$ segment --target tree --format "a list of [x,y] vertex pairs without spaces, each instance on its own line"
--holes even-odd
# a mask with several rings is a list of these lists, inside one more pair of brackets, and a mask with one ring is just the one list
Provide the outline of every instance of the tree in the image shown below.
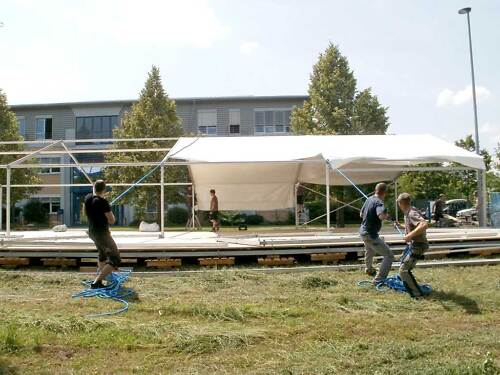
[[[20,134],[18,122],[15,115],[10,109],[7,102],[7,98],[4,92],[0,88],[0,132],[2,141],[21,141],[24,139]],[[11,184],[40,184],[41,180],[37,175],[37,170],[27,169],[19,169],[13,168],[11,171]],[[12,205],[24,199],[37,192],[40,189],[35,187],[31,188],[11,188],[11,201]],[[0,145],[0,151],[21,151],[25,150],[25,146],[21,144]],[[10,163],[24,155],[0,155],[0,164],[4,165]],[[0,171],[0,181],[5,185],[6,177],[6,169],[1,168]],[[31,163],[36,163],[36,159],[25,161]]]
[[[325,52],[320,55],[311,75],[308,93],[309,97],[304,103],[303,108],[296,108],[292,111],[291,124],[293,132],[297,134],[337,134],[341,135],[356,134],[385,134],[389,124],[387,113],[387,107],[383,107],[372,93],[370,88],[357,92],[357,83],[353,72],[350,68],[347,58],[341,54],[338,47],[330,43]],[[333,188],[334,193],[342,202],[346,199],[345,195],[355,196],[353,189]],[[337,225],[344,226],[344,211],[340,209],[337,213]]]
[[[177,115],[175,102],[168,97],[162,85],[159,68],[153,65],[138,100],[124,117],[120,126],[114,130],[114,138],[147,138],[180,137],[183,133],[180,119]],[[126,195],[120,202],[134,205],[137,219],[144,219],[147,207],[153,206],[156,202],[156,220],[160,222],[160,187],[138,187]],[[149,167],[130,167],[122,168],[110,167],[105,170],[105,177],[110,182],[117,182],[128,183],[136,181],[153,168]],[[166,155],[165,151],[147,153],[141,152],[124,154],[120,153],[109,154],[105,159],[109,162],[140,162],[160,160]],[[187,172],[185,167],[167,167],[165,171],[165,182],[179,182],[187,180]],[[148,141],[140,143],[142,148],[157,148],[171,146],[175,142]],[[177,191],[170,189],[166,189],[166,199],[172,201],[178,201],[180,197]],[[117,148],[137,148],[139,144],[132,142],[120,142],[113,145]],[[159,168],[143,182],[160,182],[160,176]],[[113,189],[113,197],[122,192],[125,188]]]
[[[462,198],[472,200],[473,195],[477,188],[477,175],[475,171],[471,170],[466,171],[446,172],[411,172],[403,174],[398,180],[400,191],[404,191],[410,193],[414,199],[435,199],[440,193],[444,193],[450,198]],[[487,173],[487,189],[490,190],[494,186],[499,186],[498,177],[491,168],[493,164],[492,158],[487,150],[483,149],[479,152],[483,157]],[[475,143],[471,135],[467,135],[466,137],[455,142],[456,145],[469,151],[475,152]]]

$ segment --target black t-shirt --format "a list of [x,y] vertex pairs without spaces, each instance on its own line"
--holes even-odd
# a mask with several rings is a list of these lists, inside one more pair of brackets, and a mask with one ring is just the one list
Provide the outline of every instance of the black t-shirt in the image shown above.
[[443,200],[439,199],[437,201],[436,199],[434,210],[435,208],[435,214],[441,215],[443,212],[443,210],[445,202]]
[[382,223],[379,217],[380,213],[381,214],[387,211],[382,200],[376,196],[370,196],[365,202],[361,210],[361,214],[362,222],[360,228],[360,235],[364,236],[368,235],[374,239],[378,238],[378,233],[381,229]]
[[87,216],[89,224],[89,230],[93,232],[104,232],[109,231],[109,224],[105,213],[112,211],[108,202],[105,198],[100,197],[96,195],[88,194],[85,199],[85,212]]

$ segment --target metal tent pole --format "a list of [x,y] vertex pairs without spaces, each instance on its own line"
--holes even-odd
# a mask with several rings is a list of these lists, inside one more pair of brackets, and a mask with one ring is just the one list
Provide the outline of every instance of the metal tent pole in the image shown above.
[[329,233],[330,229],[330,170],[328,161],[326,161],[325,166],[325,175],[326,195],[326,213],[327,211],[326,220],[326,228]]
[[399,213],[397,200],[398,196],[398,188],[397,179],[395,179],[394,182],[395,188],[394,186],[395,196],[395,219],[397,223],[398,221],[398,219]]
[[161,204],[160,202],[161,208],[160,206],[161,220],[161,225],[160,223],[161,229],[160,238],[164,238],[164,214],[165,216],[164,207],[164,165],[162,162],[160,169],[161,180],[160,191],[160,198]]
[[297,204],[297,196],[298,184],[297,182],[294,186],[294,203],[295,221],[295,226],[297,230],[299,226],[299,216]]
[[32,152],[8,164],[7,166],[11,166],[19,164],[26,160],[27,160],[38,154],[42,153],[47,150],[63,142],[61,140],[50,143],[49,145],[48,145],[42,148]]
[[74,162],[75,163],[77,167],[91,184],[93,185],[93,181],[83,168],[84,167],[81,167],[79,162],[76,158],[68,148],[63,141],[61,144],[67,153]]
[[6,171],[6,180],[7,178],[6,185],[6,236],[10,236],[10,216],[11,212],[10,208],[11,200],[11,169],[8,165]]
[[193,231],[195,228],[195,190],[194,183],[192,183],[191,186],[191,191],[192,196],[191,198],[192,200],[191,205],[192,203],[191,210],[191,224]]

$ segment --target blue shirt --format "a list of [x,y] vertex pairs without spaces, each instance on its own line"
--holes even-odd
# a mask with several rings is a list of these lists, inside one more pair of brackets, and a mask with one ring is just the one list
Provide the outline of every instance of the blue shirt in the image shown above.
[[378,238],[378,234],[382,226],[382,222],[378,216],[387,211],[382,200],[376,196],[372,196],[367,199],[362,207],[361,211],[361,215],[362,221],[359,232],[362,237],[368,235],[374,239]]

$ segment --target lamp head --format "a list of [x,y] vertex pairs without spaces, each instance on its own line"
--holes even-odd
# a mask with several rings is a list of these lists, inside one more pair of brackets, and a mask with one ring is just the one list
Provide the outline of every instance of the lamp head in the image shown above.
[[470,7],[465,7],[467,8],[463,8],[458,11],[459,14],[465,14],[470,13],[471,9]]

